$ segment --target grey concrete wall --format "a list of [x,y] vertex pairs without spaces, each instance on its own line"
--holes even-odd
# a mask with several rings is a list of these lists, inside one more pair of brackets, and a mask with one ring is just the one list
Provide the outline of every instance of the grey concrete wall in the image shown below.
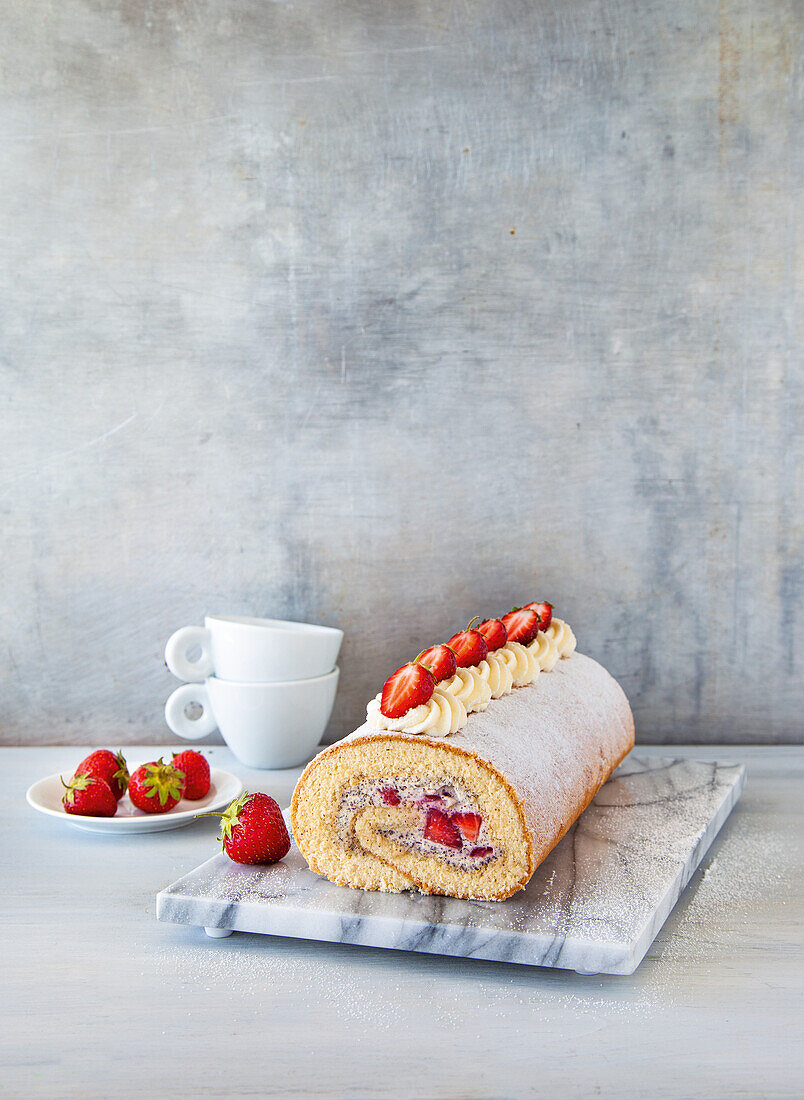
[[801,518],[802,35],[804,8],[797,0],[691,0],[431,3],[73,0],[0,5],[0,252],[1,465],[0,738],[4,743],[171,740],[160,713],[173,682],[160,655],[169,632],[213,610],[304,618],[343,626],[342,687],[329,736],[357,725],[366,699],[401,661],[465,623],[535,597],[551,598],[588,651],[616,673],[632,699],[642,740],[790,741],[802,737]]

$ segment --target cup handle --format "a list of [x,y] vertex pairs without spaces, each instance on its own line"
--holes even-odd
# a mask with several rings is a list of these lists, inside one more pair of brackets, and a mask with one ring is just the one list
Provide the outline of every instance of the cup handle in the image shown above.
[[[217,730],[217,723],[209,699],[208,693],[205,685],[185,684],[175,690],[165,704],[165,719],[168,726],[175,735],[188,740],[198,740]],[[203,713],[196,719],[190,719],[184,711],[191,704],[196,704],[202,707]]]
[[[178,629],[169,639],[165,649],[165,660],[169,669],[178,679],[191,683],[199,683],[214,673],[211,652],[211,636],[207,629],[195,626]],[[198,661],[194,662],[189,661],[186,655],[188,650],[194,646],[199,646],[202,652]]]

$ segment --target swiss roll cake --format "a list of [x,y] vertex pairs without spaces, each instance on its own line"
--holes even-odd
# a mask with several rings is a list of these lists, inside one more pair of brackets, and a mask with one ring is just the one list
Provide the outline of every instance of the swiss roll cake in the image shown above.
[[568,625],[552,617],[550,605],[536,604],[455,634],[446,645],[434,646],[390,677],[380,694],[367,705],[367,722],[343,740],[323,751],[307,766],[294,792],[290,817],[295,840],[312,870],[343,886],[390,892],[410,891],[484,900],[505,899],[524,887],[535,871],[634,745],[633,716],[622,688],[598,662],[575,652],[575,637]]

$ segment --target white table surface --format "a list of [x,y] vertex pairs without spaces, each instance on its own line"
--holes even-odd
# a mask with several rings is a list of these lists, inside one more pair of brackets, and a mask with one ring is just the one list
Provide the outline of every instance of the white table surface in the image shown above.
[[[804,1092],[804,956],[801,841],[804,821],[804,747],[640,747],[640,753],[745,761],[749,769],[745,793],[637,973],[629,977],[582,977],[569,972],[242,934],[211,942],[201,930],[156,922],[154,894],[216,851],[216,823],[209,819],[173,832],[119,838],[84,832],[32,811],[23,800],[29,783],[58,769],[68,774],[83,756],[81,748],[0,749],[0,763],[7,793],[0,809],[3,843],[0,853],[6,932],[1,953],[0,1097],[216,1096],[500,1098],[526,1096],[562,1097],[801,1096]],[[299,771],[255,772],[238,765],[225,748],[204,747],[213,762],[286,804]],[[125,754],[136,763],[165,751],[129,748]]]

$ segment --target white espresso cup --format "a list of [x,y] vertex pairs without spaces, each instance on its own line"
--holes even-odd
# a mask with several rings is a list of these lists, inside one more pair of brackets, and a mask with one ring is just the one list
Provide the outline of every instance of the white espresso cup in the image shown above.
[[[203,684],[189,683],[176,689],[165,704],[165,719],[173,734],[189,740],[197,740],[218,729],[228,746],[242,763],[252,768],[287,768],[305,762],[319,743],[331,714],[340,673],[337,667],[326,675],[310,679],[273,683],[240,683],[209,677]],[[188,717],[187,711],[192,708],[201,710],[197,718]]]
[[[165,660],[170,671],[178,678],[187,682],[201,682],[212,676],[231,682],[265,683],[307,679],[323,676],[335,667],[344,632],[336,628],[271,619],[213,615],[205,617],[205,627],[190,626],[180,629],[170,637],[165,650]],[[200,648],[200,658],[192,662],[187,654],[196,648]]]

